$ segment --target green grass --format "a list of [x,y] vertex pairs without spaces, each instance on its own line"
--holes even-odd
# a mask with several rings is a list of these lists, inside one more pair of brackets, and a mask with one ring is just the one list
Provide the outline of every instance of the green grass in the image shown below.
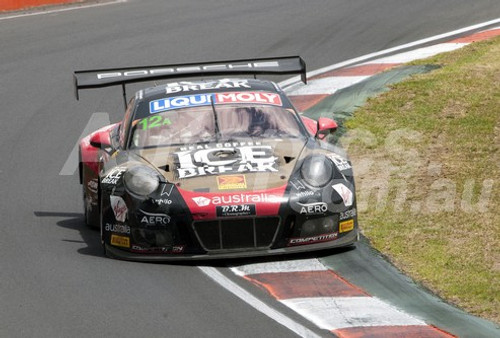
[[390,91],[370,100],[354,113],[354,118],[346,122],[349,131],[343,140],[353,160],[357,178],[359,216],[363,232],[377,249],[384,253],[399,268],[445,299],[474,314],[500,323],[500,56],[500,37],[486,41],[475,43],[456,51],[412,63],[440,65],[439,69],[426,74],[416,75],[393,86]]

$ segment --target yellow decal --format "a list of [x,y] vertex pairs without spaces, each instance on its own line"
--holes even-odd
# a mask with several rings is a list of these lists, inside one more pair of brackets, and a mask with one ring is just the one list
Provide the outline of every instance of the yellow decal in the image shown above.
[[339,233],[347,232],[353,230],[354,226],[354,220],[352,219],[350,220],[344,221],[339,223]]
[[123,247],[130,248],[130,239],[127,237],[115,235],[112,235],[111,238],[111,244],[117,246]]
[[245,175],[228,175],[224,176],[218,176],[217,179],[218,190],[241,189],[246,189],[247,187]]

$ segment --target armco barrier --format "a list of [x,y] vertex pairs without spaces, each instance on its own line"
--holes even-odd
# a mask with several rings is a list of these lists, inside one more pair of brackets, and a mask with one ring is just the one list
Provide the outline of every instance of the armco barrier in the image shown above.
[[0,0],[0,12],[5,11],[18,10],[47,5],[53,5],[71,3],[79,2],[83,2],[85,0]]

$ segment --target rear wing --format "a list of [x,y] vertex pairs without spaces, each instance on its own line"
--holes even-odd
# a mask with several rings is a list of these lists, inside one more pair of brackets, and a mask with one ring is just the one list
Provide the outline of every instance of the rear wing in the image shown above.
[[123,95],[126,103],[126,97],[125,84],[130,83],[141,82],[172,78],[179,78],[199,76],[249,75],[276,75],[301,74],[301,80],[306,84],[306,66],[304,60],[298,56],[285,57],[254,59],[223,61],[219,62],[195,63],[138,67],[102,69],[74,71],[75,92],[77,100],[79,99],[79,90],[84,89],[98,88],[110,86],[121,85],[123,89]]

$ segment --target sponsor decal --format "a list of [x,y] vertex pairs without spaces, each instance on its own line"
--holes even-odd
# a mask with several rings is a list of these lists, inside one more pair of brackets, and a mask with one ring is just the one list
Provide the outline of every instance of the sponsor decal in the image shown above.
[[219,190],[238,189],[246,189],[247,187],[245,175],[227,175],[225,176],[218,176],[216,177],[218,188]]
[[200,106],[207,105],[211,104],[211,100],[212,94],[200,94],[196,95],[182,96],[177,97],[160,99],[158,100],[150,101],[150,113],[153,114],[174,109]]
[[102,183],[116,185],[118,181],[121,178],[122,174],[128,169],[125,167],[116,167],[109,171],[108,174],[102,179]]
[[289,246],[306,244],[310,244],[324,242],[334,240],[338,237],[338,233],[336,232],[334,233],[326,234],[309,237],[297,238],[293,238],[289,239],[288,244]]
[[240,103],[265,104],[272,105],[281,106],[282,104],[281,98],[279,94],[274,93],[260,92],[231,92],[227,93],[215,93],[215,104]]
[[308,190],[306,191],[302,191],[296,192],[296,196],[300,198],[313,196],[316,194],[312,191]]
[[262,143],[259,141],[240,141],[236,142],[227,142],[211,144],[199,144],[180,147],[180,151],[190,151],[207,149],[222,148],[240,147],[251,146],[262,146]]
[[170,205],[172,204],[172,200],[168,199],[156,199],[155,198],[154,203],[160,206],[165,205]]
[[172,253],[180,253],[184,252],[185,248],[185,246],[183,245],[177,245],[172,247]]
[[185,245],[176,245],[170,248],[171,247],[151,247],[147,248],[136,245],[132,245],[131,251],[141,253],[148,253],[155,254],[153,253],[162,254],[167,253],[178,254],[183,253],[185,249]]
[[201,196],[192,198],[193,200],[198,206],[203,207],[207,206],[211,204],[216,205],[234,205],[238,204],[261,203],[272,203],[281,202],[281,197],[273,195],[264,193],[258,194],[244,194],[222,195],[215,196],[208,198]]
[[111,244],[117,246],[121,247],[130,248],[130,238],[124,236],[112,235],[111,238]]
[[354,197],[353,193],[348,187],[341,183],[332,186],[333,189],[340,195],[343,200],[344,203],[346,207],[352,206]]
[[160,196],[165,196],[170,197],[171,194],[173,189],[174,184],[165,184],[162,188],[162,190]]
[[350,220],[344,221],[339,223],[339,233],[342,233],[347,232],[353,230],[354,226],[354,220],[352,219]]
[[192,198],[195,203],[200,207],[208,206],[211,202],[211,200],[202,196],[198,197],[194,197]]
[[115,232],[115,233],[130,234],[130,226],[127,225],[115,224],[106,223],[105,228],[106,231]]
[[97,179],[92,179],[88,182],[87,186],[88,190],[92,192],[93,193],[97,193],[98,191],[98,186]]
[[149,102],[149,106],[150,114],[154,114],[174,109],[193,107],[208,105],[213,104],[238,104],[242,103],[253,104],[263,104],[281,106],[282,103],[280,95],[275,93],[261,92],[228,92],[224,93],[196,94],[192,95],[180,96],[155,100]]
[[335,164],[339,171],[343,171],[345,170],[352,169],[352,167],[347,160],[336,154],[328,154],[327,157]]
[[153,75],[178,74],[195,72],[206,71],[235,70],[242,70],[260,68],[275,68],[280,66],[279,61],[265,61],[261,62],[253,62],[221,64],[216,64],[192,66],[169,67],[165,68],[148,68],[132,70],[124,72],[116,71],[104,73],[97,73],[97,79],[111,79]]
[[111,209],[112,209],[115,216],[115,219],[119,222],[125,222],[128,213],[128,209],[125,202],[121,197],[117,196],[110,196]]
[[158,225],[165,226],[170,223],[171,217],[168,215],[161,213],[152,213],[146,212],[140,209],[139,210],[139,217],[138,217],[141,224],[141,225],[148,226],[156,226]]
[[327,203],[323,202],[317,202],[315,203],[310,203],[306,204],[298,203],[297,204],[301,206],[300,214],[304,214],[308,215],[315,214],[322,214],[327,212],[328,208]]
[[357,211],[356,208],[352,208],[354,209],[347,210],[342,212],[341,211],[339,216],[340,220],[344,220],[352,218],[356,216],[357,215]]
[[255,215],[256,213],[256,209],[255,204],[246,204],[242,205],[230,205],[216,206],[216,211],[217,217],[222,217],[233,216],[231,217],[240,216],[246,216]]
[[223,79],[219,81],[214,81],[201,83],[189,82],[185,81],[178,83],[174,83],[166,86],[166,94],[170,94],[180,92],[185,92],[224,88],[228,89],[241,88],[251,88],[247,80],[233,80]]
[[295,189],[296,190],[302,190],[306,189],[302,182],[297,180],[291,180],[290,183]]
[[178,160],[178,168],[176,169],[179,179],[186,178],[220,174],[228,174],[250,172],[277,172],[276,163],[277,157],[273,156],[273,151],[271,146],[259,145],[251,146],[223,147],[215,147],[199,150],[191,150],[181,151],[174,153]]

